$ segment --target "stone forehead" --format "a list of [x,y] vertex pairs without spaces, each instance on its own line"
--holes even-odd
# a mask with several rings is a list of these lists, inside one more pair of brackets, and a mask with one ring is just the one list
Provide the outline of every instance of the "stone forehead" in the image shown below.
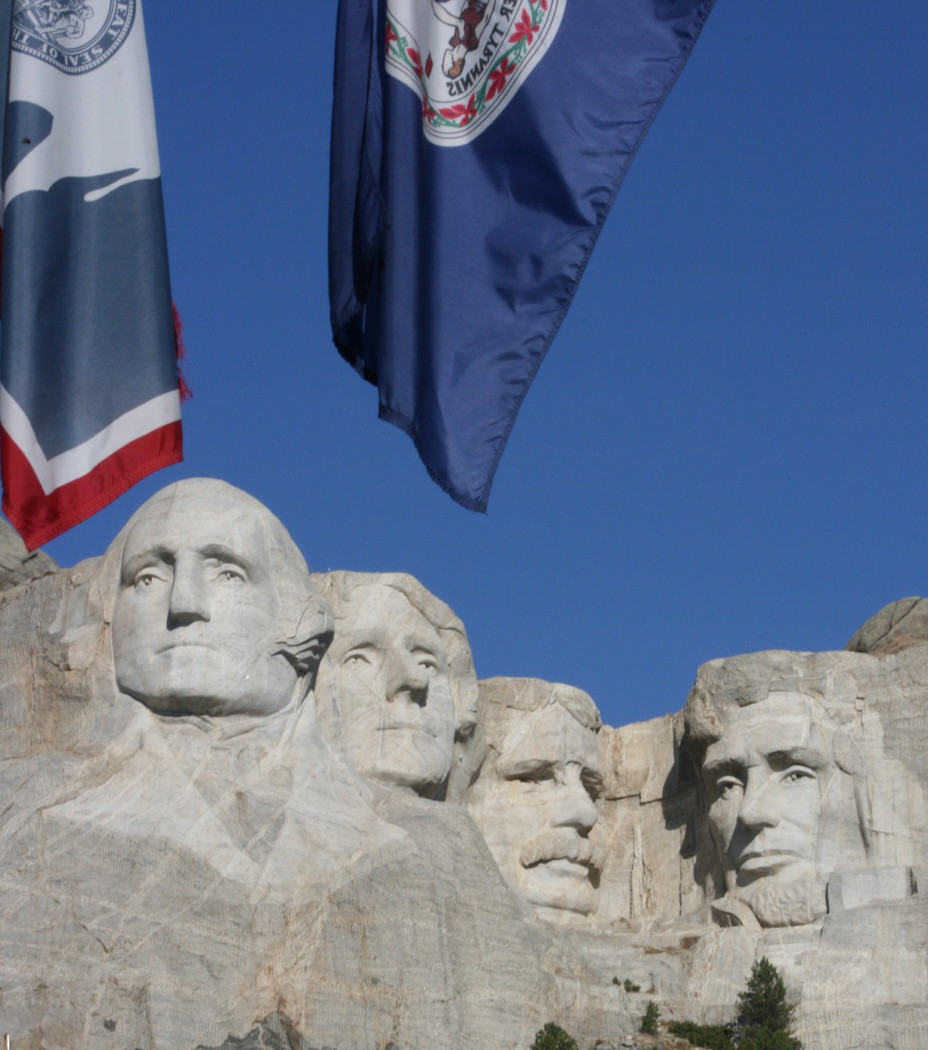
[[249,515],[267,529],[284,557],[293,560],[295,568],[306,570],[305,560],[283,524],[266,506],[249,494],[221,480],[208,478],[193,478],[179,481],[159,491],[138,508],[110,546],[123,548],[131,532],[141,523],[169,515],[173,507],[198,509],[206,520],[211,513],[223,513],[231,507],[237,512]]
[[824,725],[845,723],[855,719],[861,685],[861,675],[866,673],[863,662],[873,658],[845,652],[808,653],[772,650],[711,661],[701,666],[684,708],[685,723],[690,741],[698,749],[719,738],[729,724],[743,710],[785,695],[808,699],[811,718]]
[[187,508],[191,504],[201,509],[205,517],[211,509],[222,512],[231,506],[241,513],[250,513],[257,519],[275,525],[285,532],[284,527],[266,506],[249,494],[219,479],[203,478],[192,478],[179,481],[160,490],[139,507],[130,518],[122,532],[126,534],[141,522],[170,513],[171,508],[175,506]]
[[409,626],[410,620],[422,625],[437,638],[437,632],[433,624],[409,600],[401,591],[380,583],[360,584],[342,598],[334,612],[338,621],[350,621],[353,628],[369,627],[373,625],[381,626],[387,630]]
[[466,635],[463,624],[448,606],[425,588],[417,579],[405,573],[384,573],[341,571],[314,574],[315,582],[328,599],[337,618],[343,617],[355,591],[361,588],[372,587],[387,588],[399,594],[437,630],[458,632],[466,641]]
[[589,694],[574,686],[531,678],[497,677],[483,680],[479,684],[479,698],[478,719],[482,727],[484,738],[488,744],[499,744],[512,725],[527,714],[555,704],[561,705],[582,727],[597,733],[602,724],[598,709]]

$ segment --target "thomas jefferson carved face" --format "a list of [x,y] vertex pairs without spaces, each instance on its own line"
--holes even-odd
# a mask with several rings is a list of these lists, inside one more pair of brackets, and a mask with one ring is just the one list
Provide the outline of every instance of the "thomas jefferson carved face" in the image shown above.
[[509,724],[495,757],[486,762],[468,797],[468,806],[505,878],[546,921],[572,921],[595,910],[602,857],[588,836],[600,817],[595,803],[601,788],[596,732],[583,726],[562,704],[554,702],[534,711],[511,711]]
[[749,903],[762,925],[796,925],[811,921],[823,912],[822,897],[823,881],[819,869],[823,804],[837,774],[828,732],[815,718],[810,698],[794,693],[775,693],[758,703],[732,710],[721,738],[707,748],[701,771],[709,799],[708,824],[724,866],[729,893]]
[[151,501],[127,534],[123,553],[119,588],[113,612],[112,634],[116,680],[120,689],[160,714],[265,715],[284,708],[294,696],[298,673],[278,646],[279,600],[268,551],[269,539],[259,504],[237,500],[230,486],[227,495],[204,497],[193,491]]
[[341,749],[361,774],[381,783],[411,790],[425,797],[435,797],[443,788],[451,771],[455,729],[455,712],[444,645],[434,627],[411,604],[401,592],[387,585],[369,584],[356,587],[340,607],[334,640],[319,670],[316,698],[320,722],[331,742]]

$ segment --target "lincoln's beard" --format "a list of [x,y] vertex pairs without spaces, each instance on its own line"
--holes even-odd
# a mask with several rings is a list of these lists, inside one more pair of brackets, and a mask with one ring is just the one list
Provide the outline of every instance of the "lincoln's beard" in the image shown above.
[[733,890],[733,895],[750,907],[762,927],[778,927],[807,925],[821,919],[826,913],[825,881],[816,869],[808,867],[791,878],[774,876],[759,879]]

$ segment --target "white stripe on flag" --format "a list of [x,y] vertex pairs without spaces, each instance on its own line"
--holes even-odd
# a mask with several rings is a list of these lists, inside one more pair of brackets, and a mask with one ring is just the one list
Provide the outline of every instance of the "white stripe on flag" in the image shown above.
[[87,474],[99,463],[129,443],[163,426],[180,420],[180,402],[178,390],[171,390],[150,400],[123,414],[105,428],[81,444],[47,460],[40,446],[27,416],[6,389],[0,384],[0,424],[30,463],[46,496],[63,485]]

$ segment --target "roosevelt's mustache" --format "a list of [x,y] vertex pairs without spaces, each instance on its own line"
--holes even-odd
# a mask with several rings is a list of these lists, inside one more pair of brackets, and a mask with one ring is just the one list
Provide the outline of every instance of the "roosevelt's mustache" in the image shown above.
[[519,859],[523,867],[529,868],[540,863],[563,859],[585,866],[594,872],[599,872],[603,864],[603,849],[571,828],[554,828],[541,833],[528,842],[521,850]]

